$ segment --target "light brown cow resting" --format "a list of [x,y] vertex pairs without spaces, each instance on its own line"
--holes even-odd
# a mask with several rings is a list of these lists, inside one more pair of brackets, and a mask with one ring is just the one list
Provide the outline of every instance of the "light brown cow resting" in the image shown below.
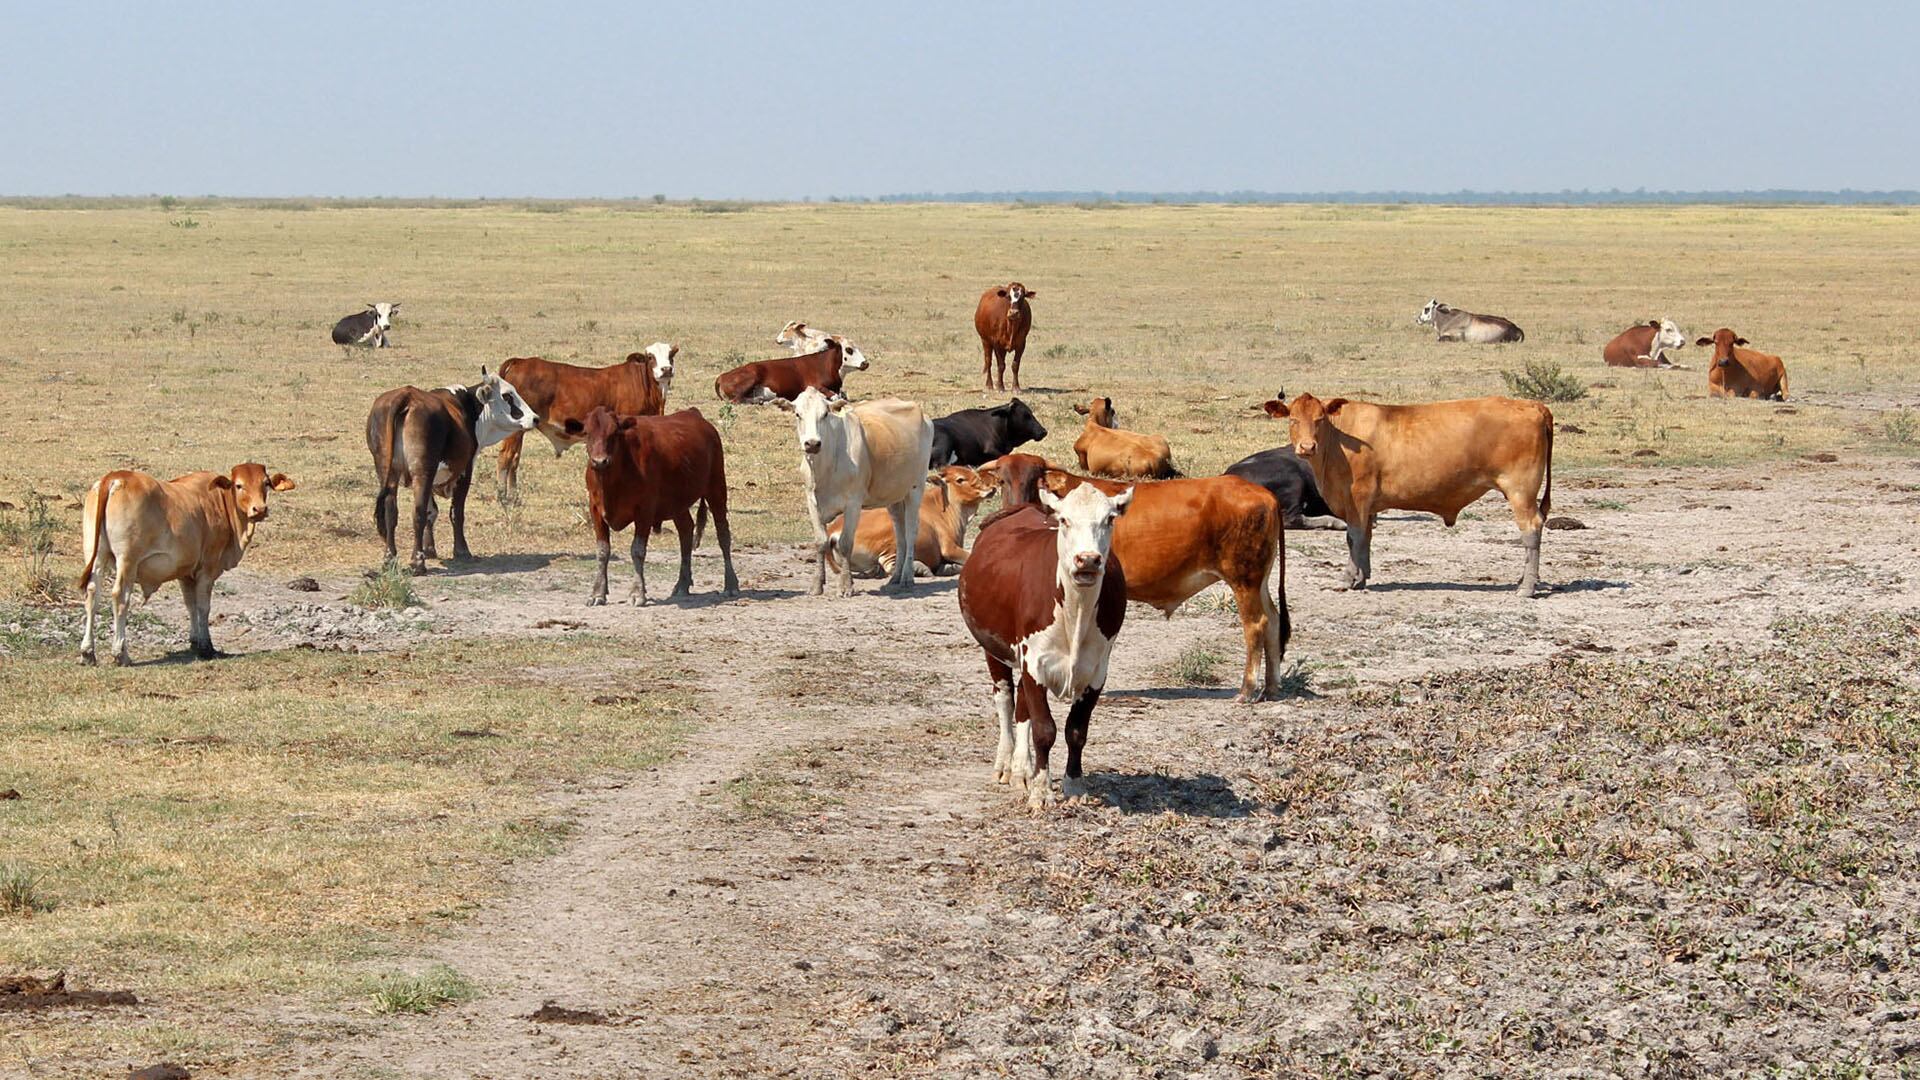
[[1339,397],[1323,402],[1304,393],[1288,404],[1283,396],[1264,405],[1269,416],[1288,419],[1294,451],[1311,465],[1319,492],[1334,514],[1346,521],[1350,561],[1346,576],[1347,588],[1364,589],[1370,574],[1370,543],[1376,515],[1391,508],[1436,513],[1450,527],[1462,509],[1495,488],[1507,498],[1526,543],[1525,568],[1517,589],[1521,596],[1537,595],[1541,530],[1551,505],[1552,412],[1538,402],[1492,397],[1402,406],[1355,402]]
[[240,562],[258,526],[268,515],[268,492],[294,490],[295,482],[256,463],[242,463],[226,474],[195,472],[164,482],[144,473],[124,470],[109,473],[89,489],[83,503],[83,565],[77,586],[86,592],[86,614],[81,649],[84,664],[95,664],[94,623],[96,592],[106,557],[114,563],[112,644],[117,666],[129,665],[126,622],[132,589],[138,585],[146,599],[167,582],[179,580],[189,613],[191,649],[200,660],[220,656],[210,637],[210,603],[215,580]]
[[[967,559],[966,531],[980,503],[995,492],[995,483],[967,466],[946,466],[930,474],[922,498],[915,549],[916,573],[935,575],[957,572]],[[864,509],[859,519],[851,556],[852,571],[863,576],[893,576],[897,566],[897,553],[891,516],[885,508]],[[845,518],[837,516],[829,527],[828,563],[837,571],[839,565],[835,556]]]
[[1074,405],[1075,412],[1088,417],[1074,447],[1081,468],[1093,473],[1122,478],[1164,479],[1180,475],[1172,463],[1170,445],[1164,437],[1140,433],[1117,428],[1113,399],[1106,397],[1095,397],[1086,406]]
[[1728,328],[1719,328],[1712,336],[1698,338],[1697,345],[1713,347],[1714,353],[1708,368],[1708,388],[1711,396],[1786,400],[1788,389],[1787,375],[1780,357],[1746,348],[1747,340]]

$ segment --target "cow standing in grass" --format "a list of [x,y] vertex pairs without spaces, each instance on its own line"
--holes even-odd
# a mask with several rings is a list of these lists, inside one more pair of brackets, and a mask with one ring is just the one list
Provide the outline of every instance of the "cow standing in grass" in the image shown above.
[[[816,573],[811,592],[819,596],[824,590],[830,540],[829,525],[835,517],[857,522],[863,507],[885,506],[894,521],[894,551],[913,551],[918,533],[918,518],[933,430],[918,403],[887,399],[853,405],[843,398],[831,398],[809,386],[792,401],[774,399],[777,407],[794,414],[809,516],[816,540]],[[837,544],[838,596],[850,595],[855,530],[842,528]],[[914,559],[899,559],[885,591],[910,589],[914,580]]]

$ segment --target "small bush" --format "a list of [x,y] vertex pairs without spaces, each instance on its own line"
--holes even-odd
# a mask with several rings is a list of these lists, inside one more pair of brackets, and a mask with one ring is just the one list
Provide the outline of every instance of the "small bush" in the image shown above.
[[24,563],[15,592],[22,601],[47,605],[60,602],[66,594],[66,582],[54,574],[49,564],[54,548],[56,525],[46,497],[37,493],[29,496],[25,507],[17,516],[11,511],[0,511],[0,542],[19,545],[23,550]]
[[0,864],[0,914],[28,916],[53,910],[55,905],[52,899],[41,892],[39,886],[44,877],[21,864],[9,862]]
[[1183,686],[1206,686],[1217,685],[1219,681],[1217,670],[1226,658],[1221,654],[1203,645],[1195,644],[1184,650],[1163,668],[1164,675],[1171,681]]
[[1551,361],[1529,360],[1522,372],[1502,371],[1501,376],[1511,396],[1546,402],[1569,402],[1579,400],[1587,396],[1588,390],[1576,376],[1563,372],[1559,364]]
[[1910,445],[1920,438],[1920,418],[1913,410],[1902,408],[1885,416],[1882,423],[1882,434],[1890,441],[1898,445]]
[[411,572],[398,561],[389,560],[378,570],[368,574],[353,590],[348,597],[349,602],[359,607],[401,609],[422,605],[413,587]]
[[1272,692],[1285,697],[1297,697],[1306,696],[1311,693],[1311,675],[1313,668],[1303,662],[1293,661],[1280,668],[1276,675],[1276,684]]
[[416,974],[394,973],[383,976],[376,981],[369,995],[373,1012],[384,1015],[399,1013],[422,1014],[440,1006],[474,1000],[478,995],[478,990],[471,981],[447,965],[436,964]]

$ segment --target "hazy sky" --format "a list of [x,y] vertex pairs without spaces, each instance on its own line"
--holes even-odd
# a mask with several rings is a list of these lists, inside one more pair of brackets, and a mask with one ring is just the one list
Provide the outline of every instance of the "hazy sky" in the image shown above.
[[0,72],[0,194],[326,195],[791,197],[969,190],[1488,190],[1920,187],[1920,3],[1675,3],[910,3],[438,4],[0,3],[8,44]]

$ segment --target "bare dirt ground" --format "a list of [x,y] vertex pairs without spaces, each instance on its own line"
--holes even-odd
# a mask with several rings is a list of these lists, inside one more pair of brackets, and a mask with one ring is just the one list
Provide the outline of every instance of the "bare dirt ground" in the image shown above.
[[[1367,739],[1400,738],[1377,718],[1403,703],[1447,700],[1449,677],[1578,657],[1601,662],[1556,694],[1570,717],[1607,699],[1617,678],[1747,656],[1777,645],[1776,625],[1919,609],[1920,464],[1869,459],[1734,470],[1620,470],[1557,478],[1554,513],[1586,525],[1546,536],[1542,600],[1514,598],[1521,548],[1505,508],[1487,500],[1452,530],[1412,515],[1382,523],[1370,591],[1334,592],[1345,544],[1337,531],[1289,534],[1287,584],[1295,631],[1288,658],[1307,664],[1314,692],[1258,707],[1234,705],[1230,689],[1174,685],[1163,669],[1197,643],[1238,661],[1234,615],[1216,605],[1191,605],[1170,620],[1131,608],[1087,751],[1094,802],[1037,819],[988,780],[992,741],[980,656],[958,619],[950,577],[896,600],[860,580],[850,601],[802,596],[809,565],[794,547],[739,552],[744,599],[721,603],[711,539],[697,558],[689,603],[586,608],[586,561],[506,556],[421,581],[425,612],[367,617],[343,604],[348,578],[303,595],[243,568],[225,578],[215,639],[234,652],[292,645],[389,649],[415,635],[622,633],[666,665],[538,674],[610,692],[668,682],[695,690],[702,723],[684,754],[657,770],[566,795],[578,829],[559,855],[515,867],[505,900],[422,951],[480,983],[482,999],[412,1019],[286,1006],[265,1019],[298,1037],[259,1042],[232,1075],[451,1077],[950,1075],[1239,1075],[1296,1071],[1477,1074],[1504,1063],[1554,1075],[1710,1072],[1844,1060],[1920,1062],[1917,1005],[1920,940],[1886,913],[1915,912],[1912,833],[1890,841],[1875,889],[1748,880],[1717,909],[1727,957],[1702,944],[1646,945],[1703,901],[1647,854],[1582,859],[1578,828],[1524,863],[1441,828],[1411,845],[1393,827],[1414,771],[1381,766]],[[1794,922],[1880,950],[1838,976],[1802,957],[1797,997],[1775,1001],[1765,971],[1702,989],[1672,974],[1771,962]],[[1493,703],[1517,742],[1492,752],[1551,770],[1562,720],[1512,709]],[[1498,769],[1428,797],[1497,816]],[[1647,823],[1639,844],[1657,846],[1690,815],[1724,821],[1728,807],[1700,798]],[[1695,748],[1618,759],[1620,770],[1710,767]],[[654,595],[671,586],[670,542],[654,545]],[[1553,815],[1537,808],[1515,818],[1515,836]],[[1915,701],[1910,669],[1885,692]],[[1463,690],[1463,716],[1487,703]],[[1780,917],[1753,929],[1755,905]]]

